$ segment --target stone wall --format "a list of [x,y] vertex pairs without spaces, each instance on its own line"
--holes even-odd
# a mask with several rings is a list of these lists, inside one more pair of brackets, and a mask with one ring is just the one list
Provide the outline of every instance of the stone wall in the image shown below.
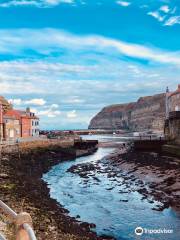
[[177,144],[180,144],[180,114],[177,113],[180,113],[180,112],[173,112],[175,113],[174,116],[167,120],[166,119],[165,130],[165,135],[167,139]]

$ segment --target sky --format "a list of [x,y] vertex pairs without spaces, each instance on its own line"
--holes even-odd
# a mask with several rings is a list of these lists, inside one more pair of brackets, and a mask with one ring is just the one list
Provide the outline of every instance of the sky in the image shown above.
[[86,129],[91,118],[105,106],[110,105],[136,101],[139,97],[164,92],[167,85],[173,92],[180,81],[180,0],[175,0],[0,0],[0,94],[7,98],[18,109],[22,109],[28,106],[39,116],[42,129]]

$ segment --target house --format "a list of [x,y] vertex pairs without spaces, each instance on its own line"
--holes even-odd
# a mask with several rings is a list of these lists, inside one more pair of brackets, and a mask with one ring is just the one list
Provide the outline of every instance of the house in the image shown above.
[[[13,140],[18,138],[21,137],[20,121],[19,117],[14,114],[11,114],[13,115],[7,113],[3,115],[4,131],[3,137],[4,139]],[[13,109],[12,111],[14,111]]]
[[[13,109],[6,112],[3,117],[6,128],[6,137],[4,138],[8,139],[11,138],[9,134],[8,133],[14,134],[13,136],[16,138],[20,137],[24,138],[28,137],[39,136],[39,119],[35,114],[30,111],[30,108],[27,108],[26,111],[18,110]],[[9,126],[10,125],[11,129],[10,131]],[[19,126],[19,130],[18,132],[18,128]],[[11,126],[10,124],[7,123],[11,123]],[[13,118],[13,123],[12,121]]]
[[30,120],[29,125],[30,123],[30,135],[33,136],[39,136],[39,119],[35,114],[30,111],[30,108],[27,108],[26,111],[26,115],[27,113],[28,117]]
[[176,143],[180,144],[180,85],[179,83],[177,90],[173,92],[169,92],[168,88],[167,87],[166,94],[166,112],[165,129],[165,135],[167,139],[175,142]]
[[168,100],[169,112],[173,112],[176,111],[176,112],[180,111],[180,84],[179,84],[177,89],[176,91],[171,93],[170,95],[169,93]]
[[4,101],[3,104],[0,100],[0,141],[5,140],[15,140],[20,138],[37,137],[39,136],[39,119],[34,113],[30,111],[30,108],[27,108],[25,111],[21,110],[17,110],[7,106],[7,102],[5,107],[4,105]]

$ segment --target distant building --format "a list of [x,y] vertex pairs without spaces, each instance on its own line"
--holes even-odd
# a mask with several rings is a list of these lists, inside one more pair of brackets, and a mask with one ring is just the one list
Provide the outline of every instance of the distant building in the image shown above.
[[3,105],[0,101],[0,140],[15,140],[19,138],[36,137],[34,136],[38,137],[39,135],[39,119],[34,113],[30,111],[30,108],[27,108],[26,111],[12,109],[8,109],[4,111]]
[[180,111],[180,84],[179,84],[177,89],[176,91],[169,94],[168,98],[169,112],[178,111]]
[[179,144],[180,144],[180,85],[179,83],[177,90],[173,92],[170,93],[168,89],[166,91],[166,112],[165,129],[165,135],[167,139],[174,141]]

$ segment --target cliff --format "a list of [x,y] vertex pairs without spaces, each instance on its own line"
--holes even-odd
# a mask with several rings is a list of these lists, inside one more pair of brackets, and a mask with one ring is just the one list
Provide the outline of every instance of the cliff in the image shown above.
[[89,125],[89,129],[115,129],[113,130],[122,129],[126,129],[132,131],[142,131],[146,130],[159,131],[163,131],[164,126],[165,110],[165,94],[158,94],[151,96],[147,96],[139,98],[137,102],[135,102],[124,104],[120,104],[108,106],[104,108],[91,120]]

